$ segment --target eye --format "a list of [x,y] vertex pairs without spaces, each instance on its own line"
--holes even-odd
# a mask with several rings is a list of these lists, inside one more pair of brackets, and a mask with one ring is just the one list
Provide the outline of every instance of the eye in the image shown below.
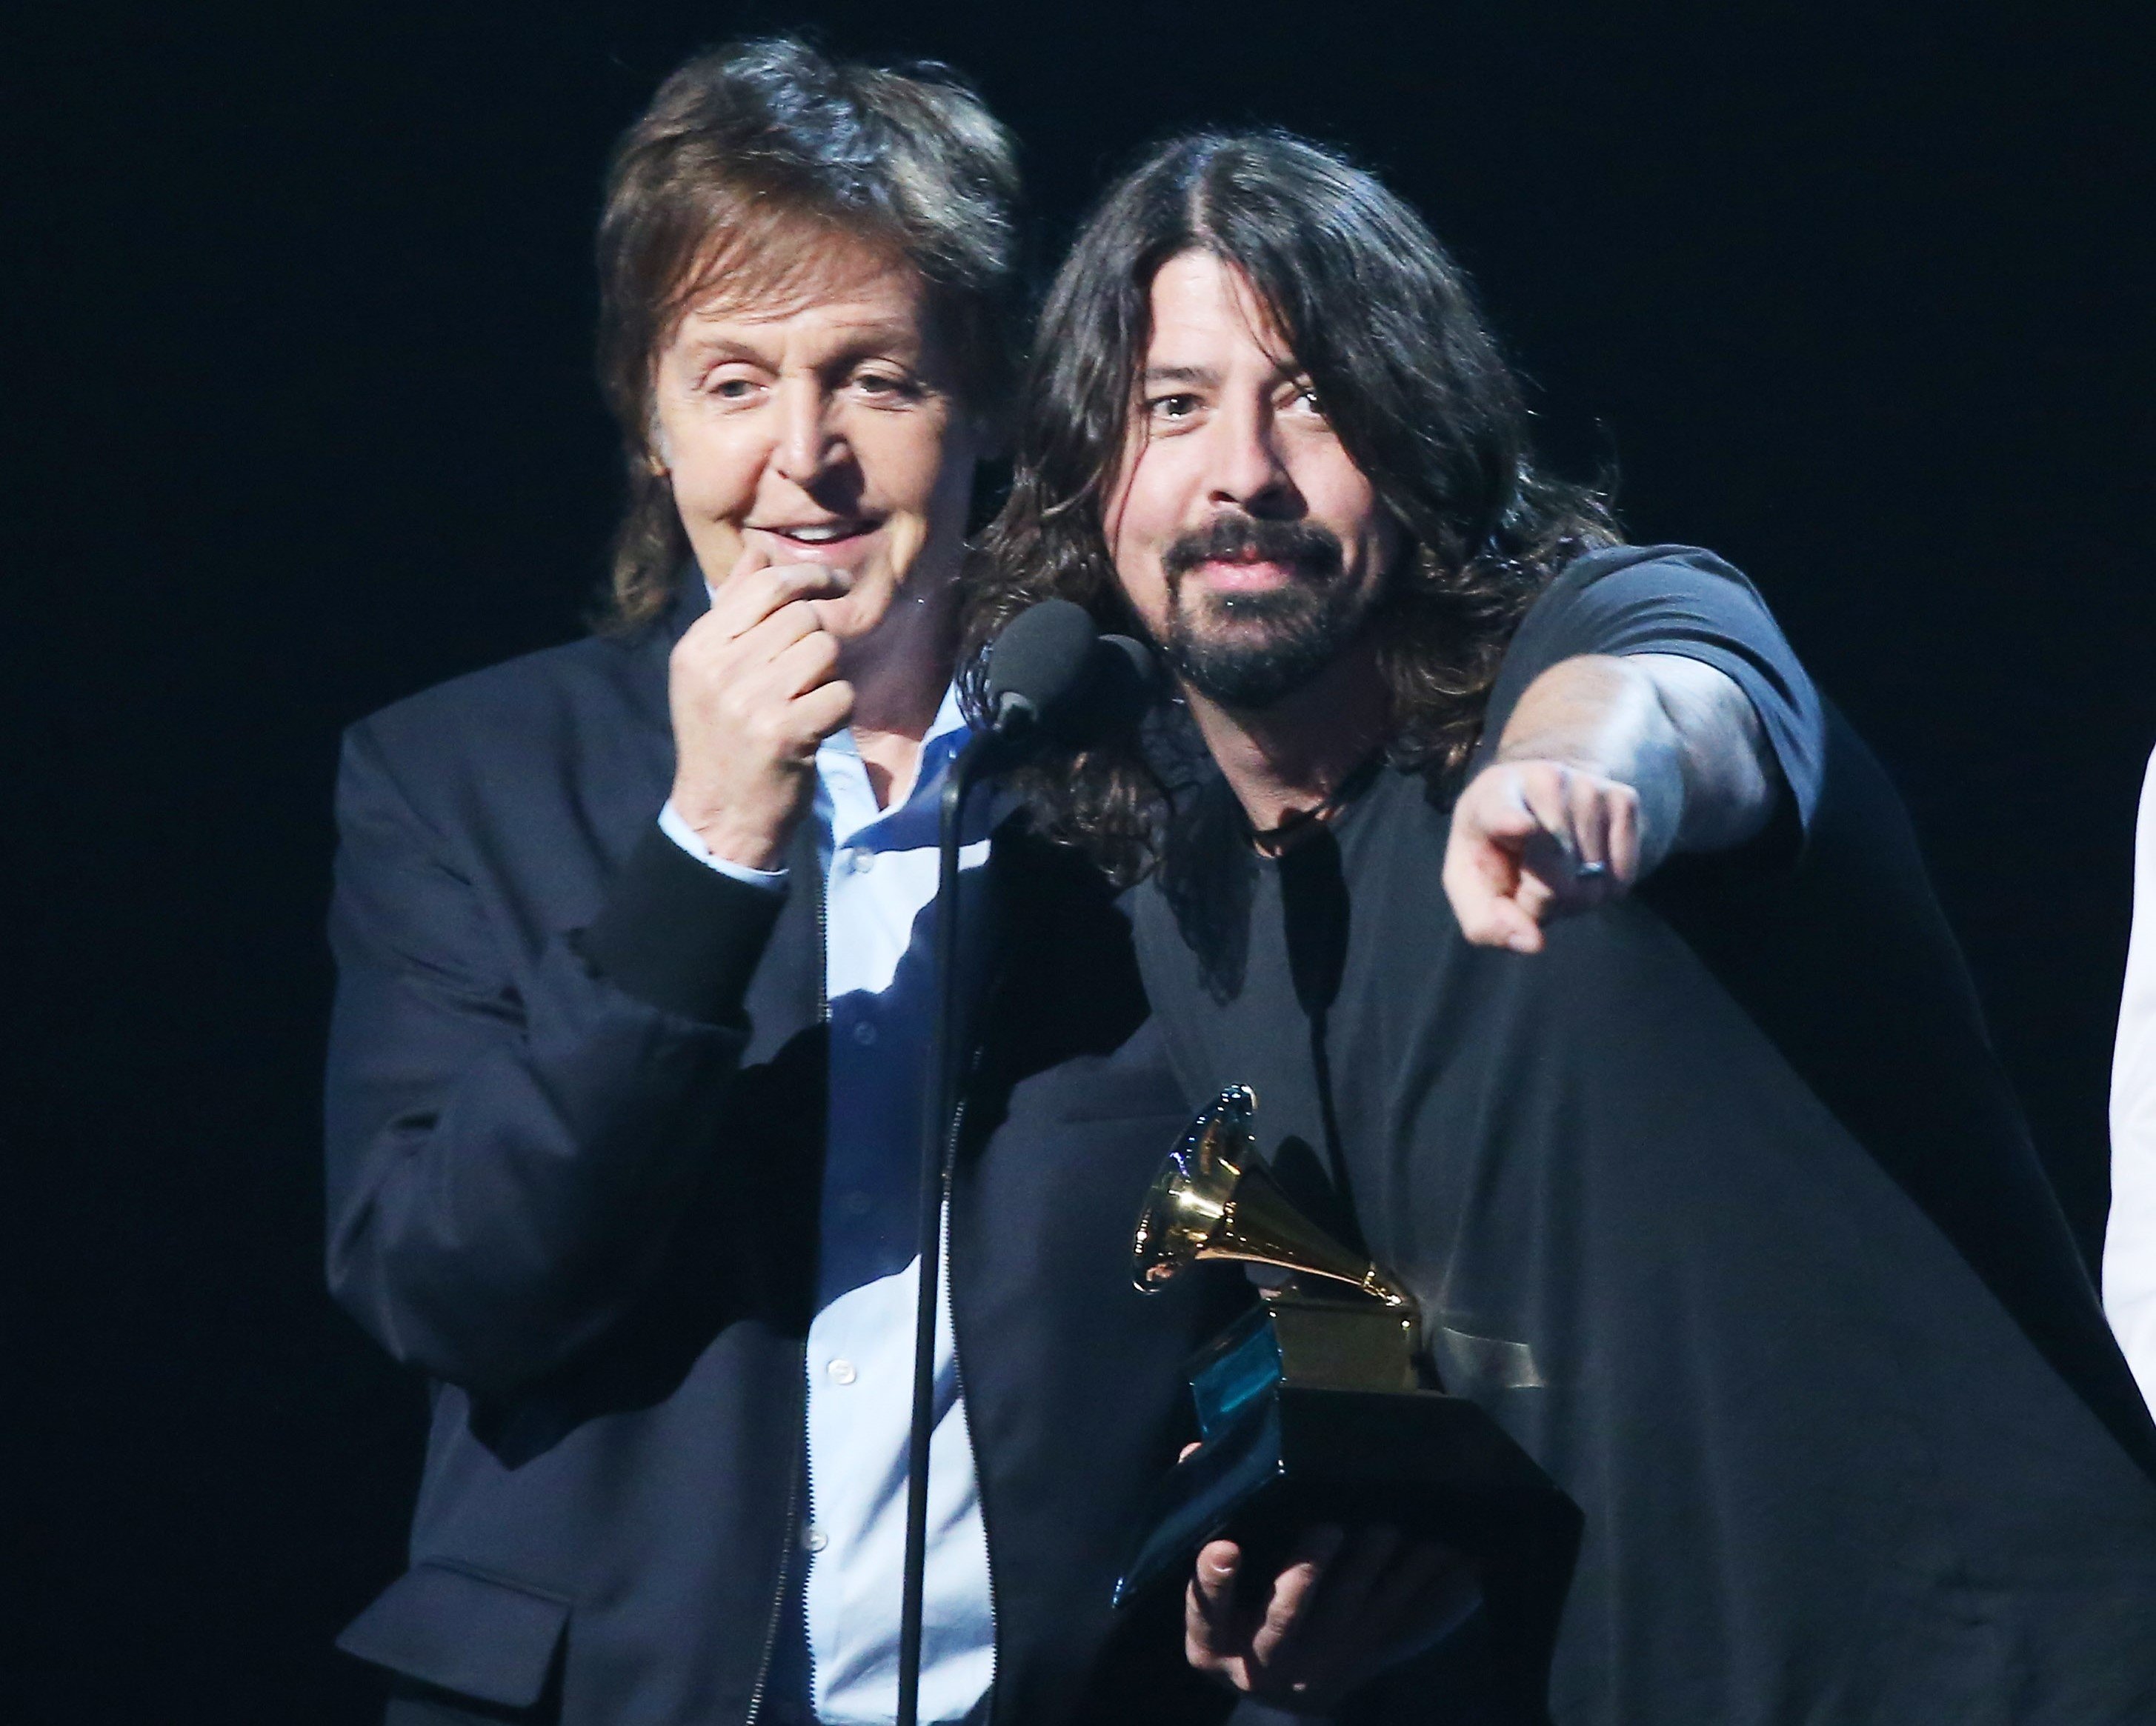
[[702,390],[706,395],[721,402],[732,405],[744,404],[755,399],[761,392],[761,382],[753,375],[742,369],[727,368],[714,371],[703,381]]
[[1149,416],[1155,419],[1173,422],[1188,418],[1199,412],[1202,405],[1198,396],[1184,391],[1148,398],[1145,405]]
[[908,373],[880,368],[857,371],[851,381],[852,388],[871,402],[892,403],[917,400],[924,392],[922,385]]

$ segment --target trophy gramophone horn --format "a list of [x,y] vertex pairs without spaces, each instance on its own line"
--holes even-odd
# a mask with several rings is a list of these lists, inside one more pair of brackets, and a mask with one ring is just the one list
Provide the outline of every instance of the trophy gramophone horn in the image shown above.
[[1256,1157],[1251,1124],[1256,1099],[1248,1086],[1229,1087],[1193,1120],[1182,1141],[1161,1167],[1141,1213],[1133,1241],[1134,1282],[1142,1292],[1152,1293],[1195,1260],[1223,1259],[1261,1263],[1350,1286],[1389,1305],[1413,1305],[1412,1298],[1373,1262],[1339,1244],[1302,1215]]

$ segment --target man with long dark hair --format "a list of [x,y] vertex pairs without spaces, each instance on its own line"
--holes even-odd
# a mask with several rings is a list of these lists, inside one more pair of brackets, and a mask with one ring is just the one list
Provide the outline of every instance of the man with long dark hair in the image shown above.
[[[1112,188],[1081,233],[1047,301],[1009,495],[968,600],[976,644],[1027,602],[1060,594],[1152,638],[1177,699],[1143,730],[1040,770],[1031,788],[1047,826],[1138,890],[1141,968],[1188,1101],[1250,1081],[1276,1172],[1414,1287],[1431,1374],[1488,1408],[1582,1504],[1587,1531],[1551,1680],[1559,1722],[2127,1721],[2156,1713],[2156,1442],[1990,1052],[1967,978],[1885,776],[1813,687],[1748,581],[1704,551],[1624,545],[1599,499],[1539,472],[1518,391],[1450,261],[1416,215],[1368,173],[1308,143],[1268,133],[1186,137],[1159,148]],[[1194,1657],[1250,1691],[1292,1697],[1292,1657],[1268,1642],[1230,1542],[1204,1552],[1187,1608]],[[1349,1712],[1434,1719],[1473,1668],[1471,1628],[1431,1667],[1405,1667]]]

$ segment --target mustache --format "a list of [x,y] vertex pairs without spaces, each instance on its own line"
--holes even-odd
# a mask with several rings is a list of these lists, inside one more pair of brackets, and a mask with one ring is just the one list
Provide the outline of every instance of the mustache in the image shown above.
[[1214,515],[1204,525],[1177,536],[1163,552],[1163,567],[1172,585],[1206,561],[1270,561],[1317,581],[1336,576],[1344,569],[1344,551],[1337,535],[1313,521],[1260,519],[1237,510]]

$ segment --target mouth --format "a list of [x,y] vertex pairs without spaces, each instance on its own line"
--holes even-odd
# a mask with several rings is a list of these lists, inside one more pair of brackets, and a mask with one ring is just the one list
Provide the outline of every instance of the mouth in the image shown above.
[[762,535],[773,542],[773,550],[785,552],[789,561],[808,562],[836,562],[856,554],[883,524],[879,518],[846,518],[820,521],[744,525],[744,531]]
[[1225,594],[1272,592],[1297,581],[1299,571],[1286,564],[1261,559],[1208,559],[1199,564],[1192,572],[1210,590]]

